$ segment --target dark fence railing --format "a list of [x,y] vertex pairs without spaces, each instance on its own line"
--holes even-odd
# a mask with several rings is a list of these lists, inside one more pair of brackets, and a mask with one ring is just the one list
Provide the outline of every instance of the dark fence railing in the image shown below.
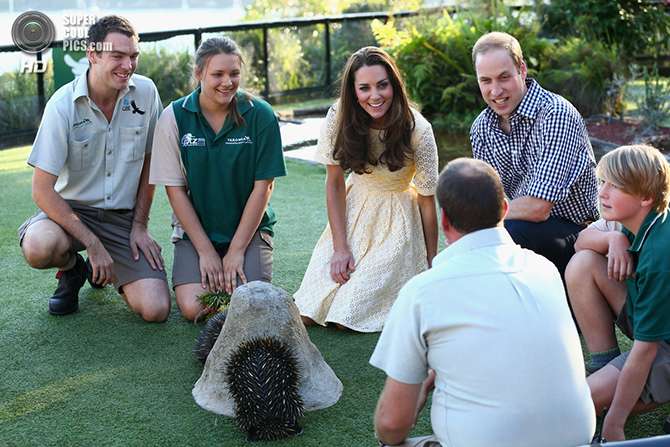
[[[413,16],[423,13],[440,12],[442,8],[426,8],[420,10],[397,12],[377,12],[357,13],[317,17],[284,19],[260,22],[249,22],[209,27],[140,33],[140,42],[158,42],[180,36],[193,36],[193,44],[196,49],[201,42],[202,34],[262,30],[261,53],[260,57],[262,69],[263,87],[260,94],[264,99],[279,98],[284,96],[324,91],[330,87],[333,81],[333,66],[331,46],[331,25],[339,23],[366,21],[377,19],[385,21]],[[276,28],[301,28],[323,24],[324,30],[324,47],[323,56],[325,74],[323,78],[324,84],[288,90],[271,91],[270,84],[268,38],[268,30]],[[45,94],[45,81],[43,73],[35,73],[38,94],[37,103],[37,113],[40,117],[46,101]],[[0,136],[0,146],[2,146],[2,141],[21,136],[35,135],[36,129],[25,129],[13,134]],[[0,46],[0,53],[7,52],[20,52],[21,50],[15,45]],[[666,70],[669,63],[670,57],[665,56],[653,62],[658,63]],[[51,43],[49,48],[62,47],[64,40],[59,40]],[[640,65],[646,65],[651,62],[640,57]],[[43,55],[39,51],[36,55],[37,61],[42,61]]]
[[[242,31],[262,30],[263,34],[262,45],[263,49],[262,63],[265,68],[264,91],[260,94],[266,99],[293,94],[304,93],[323,90],[332,83],[332,69],[330,45],[330,25],[336,23],[372,20],[376,19],[383,20],[413,16],[425,11],[429,12],[435,10],[425,9],[392,13],[388,12],[376,12],[347,14],[309,18],[302,18],[284,19],[260,22],[250,22],[210,27],[139,33],[141,42],[157,42],[179,36],[190,35],[194,36],[194,47],[197,48],[201,42],[203,34]],[[275,28],[298,27],[305,27],[323,24],[325,28],[324,39],[324,60],[326,69],[325,84],[323,85],[290,90],[271,92],[270,87],[268,68],[268,39],[267,30]],[[36,73],[36,81],[38,85],[39,104],[43,108],[45,102],[44,93],[44,77],[42,73]],[[15,45],[0,46],[0,52],[20,52],[21,50]],[[62,47],[64,40],[52,41],[48,48]],[[42,52],[37,52],[36,56],[38,61],[42,61]]]

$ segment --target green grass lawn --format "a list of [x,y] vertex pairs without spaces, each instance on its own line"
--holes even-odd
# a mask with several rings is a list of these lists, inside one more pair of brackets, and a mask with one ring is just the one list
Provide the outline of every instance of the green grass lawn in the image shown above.
[[[0,181],[4,188],[0,200],[0,244],[3,253],[0,266],[0,446],[227,446],[246,446],[245,434],[236,427],[233,419],[206,411],[195,403],[190,392],[204,369],[192,354],[193,344],[203,325],[185,321],[174,304],[168,321],[162,324],[148,324],[131,312],[111,287],[96,291],[86,284],[80,294],[80,311],[64,317],[53,317],[47,311],[48,298],[56,287],[55,271],[38,271],[30,268],[23,259],[16,238],[16,228],[37,209],[30,196],[32,169],[25,164],[29,147],[0,151]],[[318,327],[308,329],[310,337],[344,385],[344,393],[338,403],[330,408],[308,413],[303,421],[304,435],[275,442],[275,446],[374,446],[372,418],[377,399],[385,381],[385,374],[367,363],[379,334],[361,334]],[[324,191],[325,168],[288,161],[289,176],[277,179],[272,204],[278,216],[275,241],[274,284],[293,294],[298,288],[313,248],[327,221]],[[170,207],[163,189],[159,187],[151,214],[150,231],[163,247],[166,266],[172,266]],[[667,406],[645,415],[631,418],[627,426],[627,436],[635,438],[662,434],[662,424],[668,412]],[[431,434],[429,412],[424,411],[412,436]]]

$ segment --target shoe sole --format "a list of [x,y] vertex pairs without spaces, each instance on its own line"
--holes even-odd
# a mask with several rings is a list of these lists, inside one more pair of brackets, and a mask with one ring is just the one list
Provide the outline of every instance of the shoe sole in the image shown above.
[[76,312],[78,309],[78,303],[73,309],[59,312],[52,311],[50,307],[48,310],[51,315],[60,316],[67,315]]

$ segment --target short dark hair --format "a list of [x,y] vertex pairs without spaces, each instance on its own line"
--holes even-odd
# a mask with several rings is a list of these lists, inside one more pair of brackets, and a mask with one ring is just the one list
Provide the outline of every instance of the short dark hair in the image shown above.
[[458,232],[465,234],[480,230],[497,226],[504,219],[504,209],[505,195],[502,183],[496,171],[488,164],[482,161],[464,157],[453,160],[447,164],[439,175],[436,193],[439,205],[444,212],[450,223]]
[[129,20],[120,16],[112,14],[100,18],[89,28],[87,38],[87,49],[92,46],[97,47],[97,43],[102,43],[106,37],[111,32],[116,32],[138,40],[139,42],[139,36],[135,28]]

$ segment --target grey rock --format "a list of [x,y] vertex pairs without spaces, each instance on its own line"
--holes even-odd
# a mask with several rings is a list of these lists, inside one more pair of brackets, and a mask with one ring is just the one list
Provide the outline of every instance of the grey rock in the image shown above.
[[203,373],[196,383],[192,392],[197,404],[203,408],[218,414],[235,417],[235,405],[225,380],[225,368],[229,356],[243,341],[267,335],[272,336],[285,343],[292,349],[296,356],[300,375],[298,390],[304,402],[306,412],[329,407],[335,404],[341,396],[343,388],[342,384],[310,339],[291,295],[282,289],[265,282],[255,281],[238,287],[232,295],[227,317],[220,334],[207,359]]

